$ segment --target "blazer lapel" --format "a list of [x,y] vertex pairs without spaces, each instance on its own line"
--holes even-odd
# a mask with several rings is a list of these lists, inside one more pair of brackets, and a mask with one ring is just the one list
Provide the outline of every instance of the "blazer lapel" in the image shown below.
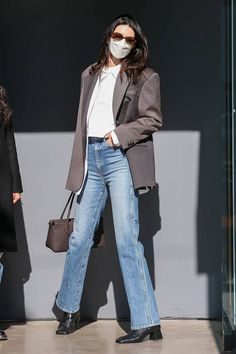
[[84,80],[83,99],[83,113],[82,111],[83,118],[86,122],[87,113],[90,101],[95,85],[97,81],[98,75],[96,74],[94,75],[88,75]]
[[126,73],[123,73],[123,80],[121,81],[120,73],[117,77],[116,83],[114,88],[113,99],[113,109],[114,119],[116,119],[121,103],[127,88],[129,84],[129,81],[127,77]]
[[94,88],[98,77],[98,75],[89,75],[84,78],[83,89],[82,102],[81,121],[81,127],[83,136],[86,137],[86,131],[87,117],[87,113],[89,105],[89,104],[92,94]]

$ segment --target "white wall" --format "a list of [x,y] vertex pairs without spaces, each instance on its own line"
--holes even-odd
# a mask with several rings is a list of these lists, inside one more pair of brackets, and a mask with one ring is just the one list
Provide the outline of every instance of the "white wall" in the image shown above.
[[[201,137],[199,132],[193,131],[159,132],[155,137],[156,171],[159,188],[141,197],[140,205],[141,219],[141,237],[144,242],[151,274],[153,278],[161,317],[219,317],[221,312],[220,299],[220,268],[210,269],[201,265],[211,264],[211,249],[201,255],[202,243],[199,225],[203,222],[199,217],[200,202],[204,199],[201,195]],[[56,311],[52,309],[59,286],[64,264],[65,254],[55,254],[45,247],[48,220],[59,216],[69,193],[64,188],[72,146],[73,133],[17,133],[16,138],[24,191],[22,202],[24,221],[23,225],[21,210],[16,211],[19,253],[5,254],[4,258],[5,270],[0,301],[0,316],[4,319],[19,319],[25,317],[30,319],[55,317]],[[128,316],[128,309],[114,244],[114,236],[109,205],[105,215],[105,230],[108,242],[106,249],[93,250],[90,259],[82,303],[82,313],[86,317],[112,318]],[[218,209],[212,206],[212,216],[217,224]],[[216,259],[214,264],[220,264],[220,259]],[[206,203],[210,204],[206,194]],[[206,218],[205,225],[209,224]]]

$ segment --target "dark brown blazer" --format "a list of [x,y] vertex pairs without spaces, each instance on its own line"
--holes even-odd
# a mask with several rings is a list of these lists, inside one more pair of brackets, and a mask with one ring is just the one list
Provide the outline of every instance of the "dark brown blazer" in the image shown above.
[[[135,189],[146,187],[156,187],[153,144],[152,134],[162,126],[162,116],[160,106],[160,90],[159,75],[150,68],[146,68],[142,73],[138,81],[135,85],[130,82],[125,73],[123,75],[123,79],[118,75],[114,89],[113,100],[113,111],[116,122],[116,127],[115,132],[123,149],[126,154],[128,160]],[[90,66],[82,73],[81,80],[81,90],[76,129],[68,178],[66,185],[67,189],[75,192],[79,190],[82,184],[84,176],[86,149],[87,140],[86,129],[87,112],[92,93],[96,83],[98,76],[89,74]]]

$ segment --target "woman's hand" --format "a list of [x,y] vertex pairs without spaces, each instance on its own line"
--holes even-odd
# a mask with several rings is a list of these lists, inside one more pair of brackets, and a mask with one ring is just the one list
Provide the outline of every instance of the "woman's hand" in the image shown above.
[[105,137],[106,141],[110,146],[114,147],[114,145],[112,137],[111,132],[110,132],[106,134]]
[[12,195],[13,204],[14,204],[19,200],[21,199],[21,194],[16,192],[15,191]]

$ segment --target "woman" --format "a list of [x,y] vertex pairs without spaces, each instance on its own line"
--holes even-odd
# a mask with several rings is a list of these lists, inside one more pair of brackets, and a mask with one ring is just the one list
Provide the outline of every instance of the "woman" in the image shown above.
[[[8,105],[6,95],[5,89],[0,86],[0,192],[1,190],[0,197],[0,260],[3,252],[11,252],[17,250],[15,230],[13,210],[13,205],[21,198],[22,186],[15,143],[11,115],[12,117],[12,112]],[[7,336],[4,331],[0,330],[0,340],[6,340]],[[0,262],[0,283],[3,270],[3,266]]]
[[87,264],[95,230],[98,224],[108,193],[111,200],[117,248],[131,316],[131,332],[117,339],[117,343],[129,343],[140,342],[149,335],[151,339],[161,339],[160,318],[158,312],[148,268],[144,257],[142,244],[138,240],[139,229],[138,210],[138,191],[155,187],[154,161],[152,133],[158,130],[162,124],[160,105],[159,76],[151,69],[146,67],[148,50],[146,38],[137,22],[129,14],[115,19],[107,29],[102,43],[100,56],[96,64],[90,66],[82,73],[81,84],[81,93],[77,124],[67,185],[67,189],[78,193],[75,215],[74,231],[71,235],[62,282],[57,299],[57,305],[65,313],[58,327],[56,334],[68,334],[73,332],[78,321],[80,304]]

